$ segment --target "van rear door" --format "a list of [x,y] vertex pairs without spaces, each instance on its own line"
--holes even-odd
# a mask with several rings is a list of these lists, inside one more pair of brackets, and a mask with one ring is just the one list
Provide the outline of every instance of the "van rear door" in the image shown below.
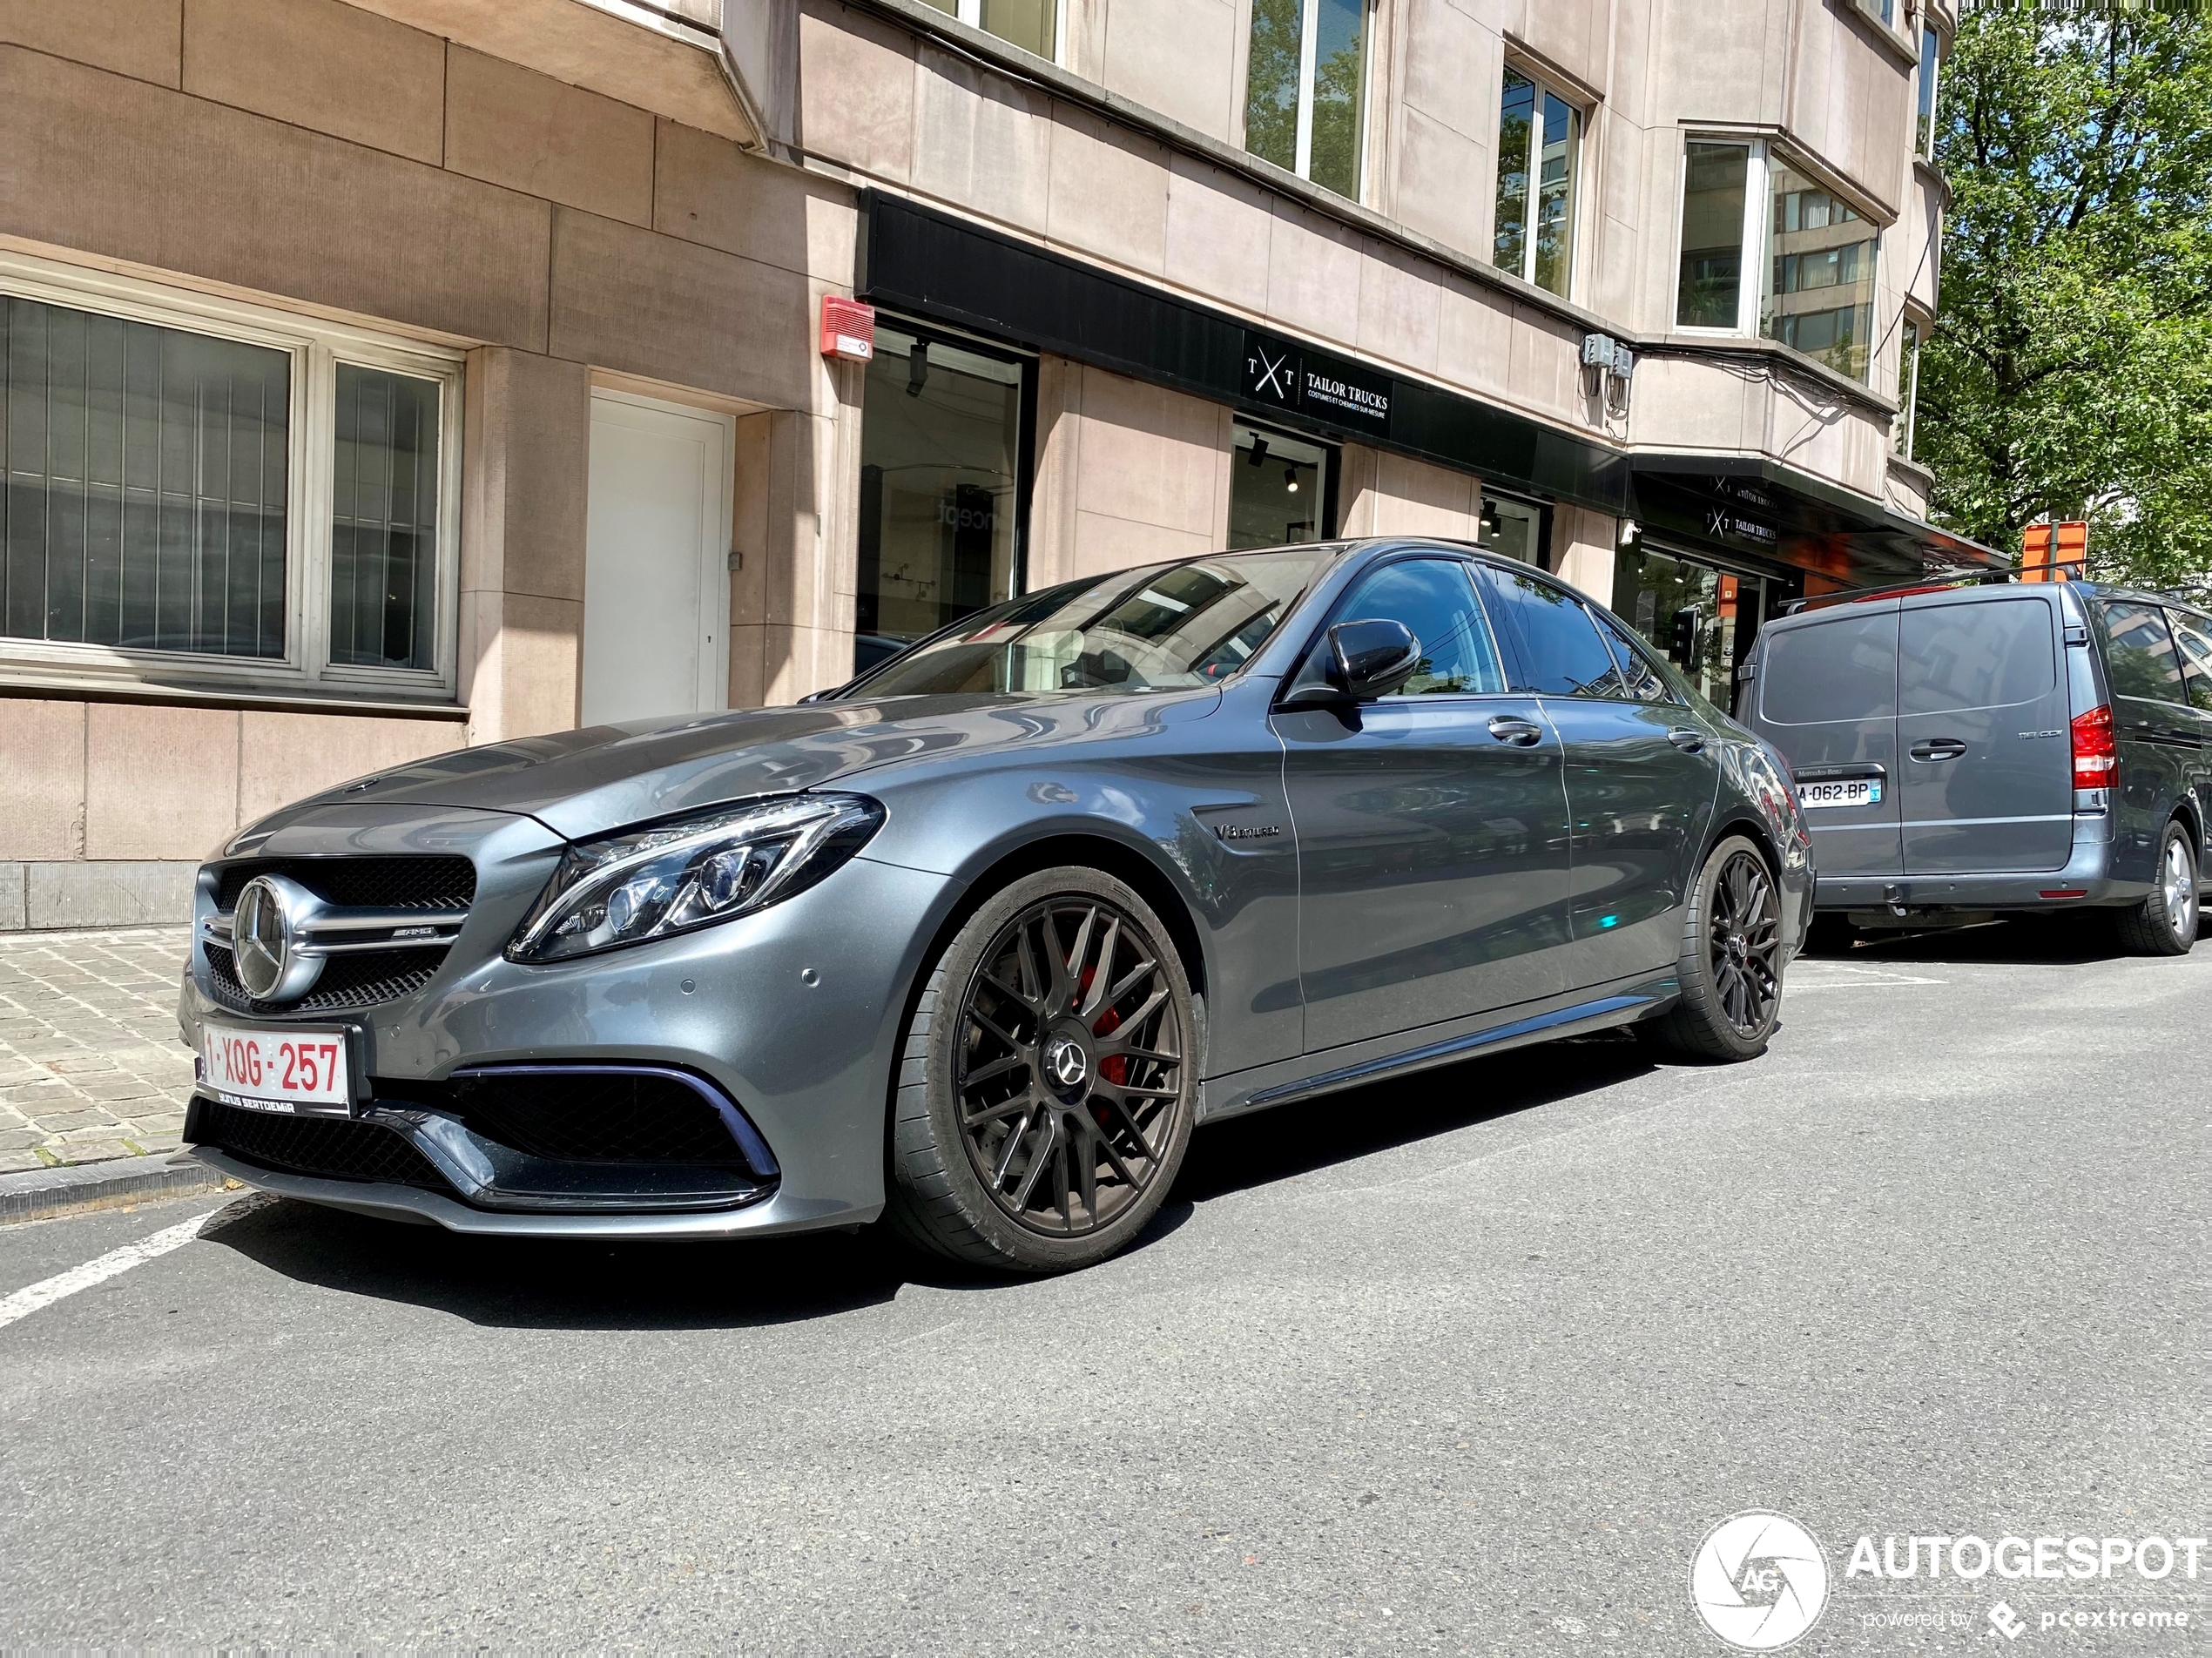
[[1760,637],[1753,725],[1784,754],[1792,771],[1814,839],[1814,863],[1820,876],[1894,877],[1902,872],[1902,858],[1895,779],[1898,768],[1896,691],[1898,661],[1899,601],[1863,602],[1769,624]]
[[2067,864],[2074,844],[2069,693],[2060,672],[2062,617],[2054,594],[1990,589],[1906,604],[1900,624],[1898,738],[1905,867],[1908,874],[2057,870]]

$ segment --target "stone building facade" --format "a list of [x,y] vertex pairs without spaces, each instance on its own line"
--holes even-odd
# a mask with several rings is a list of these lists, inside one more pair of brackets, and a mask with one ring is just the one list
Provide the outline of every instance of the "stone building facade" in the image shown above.
[[[0,0],[0,927],[98,925],[182,914],[192,866],[239,825],[294,796],[417,754],[617,719],[789,701],[969,609],[1068,576],[1280,539],[1415,531],[1470,539],[1548,565],[1616,607],[1724,699],[1750,633],[1790,596],[1994,556],[1926,525],[1927,476],[1907,455],[1912,344],[1933,313],[1945,185],[1924,153],[1951,0]],[[823,300],[855,296],[876,307],[871,361],[823,354]]]

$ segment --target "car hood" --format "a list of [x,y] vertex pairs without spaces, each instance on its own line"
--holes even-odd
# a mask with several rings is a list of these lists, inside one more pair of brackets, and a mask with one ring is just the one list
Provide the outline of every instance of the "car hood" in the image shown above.
[[361,778],[300,802],[256,826],[241,840],[297,812],[336,804],[418,805],[506,812],[534,817],[568,839],[585,838],[645,820],[741,799],[807,789],[894,762],[1124,735],[1136,721],[1155,719],[1163,703],[1215,703],[1217,691],[1156,695],[944,697],[826,703],[605,725],[454,751]]

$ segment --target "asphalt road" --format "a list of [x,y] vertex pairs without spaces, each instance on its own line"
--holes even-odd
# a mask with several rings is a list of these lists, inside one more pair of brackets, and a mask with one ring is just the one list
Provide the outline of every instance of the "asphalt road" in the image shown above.
[[[1831,1587],[1801,1652],[1990,1651],[1986,1610],[2005,1597],[2027,1631],[1996,1650],[2196,1650],[2212,1638],[2212,1557],[2197,1580],[1895,1582],[1844,1572],[1860,1534],[2204,1536],[2212,1520],[2212,1163],[2206,1078],[2212,942],[2182,961],[2124,960],[2078,934],[2006,927],[1798,963],[1771,1054],[1730,1070],[1651,1065],[1631,1042],[1562,1044],[1199,1132],[1178,1196],[1143,1246],[1106,1267],[1059,1281],[1000,1283],[920,1268],[867,1236],[758,1245],[605,1248],[466,1240],[281,1203],[219,1218],[197,1240],[0,1328],[0,1646],[646,1647],[781,1654],[1723,1651],[1690,1602],[1690,1557],[1716,1520],[1754,1507],[1792,1515],[1821,1541]],[[0,1296],[216,1207],[204,1199],[0,1230]],[[2187,1631],[2042,1629],[2043,1614],[2114,1606],[2189,1613]]]

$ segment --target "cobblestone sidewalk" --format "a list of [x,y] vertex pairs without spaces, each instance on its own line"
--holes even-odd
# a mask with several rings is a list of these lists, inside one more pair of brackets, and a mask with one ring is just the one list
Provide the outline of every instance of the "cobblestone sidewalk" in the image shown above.
[[192,1077],[193,1055],[179,1040],[176,1014],[181,967],[190,940],[186,927],[152,927],[119,930],[0,933],[0,1173],[154,1153],[177,1147]]

